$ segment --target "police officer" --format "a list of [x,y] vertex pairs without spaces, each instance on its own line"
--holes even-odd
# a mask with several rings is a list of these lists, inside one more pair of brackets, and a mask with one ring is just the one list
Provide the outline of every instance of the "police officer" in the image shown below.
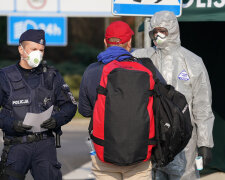
[[[61,126],[67,123],[72,119],[76,112],[77,106],[73,96],[69,89],[68,85],[64,81],[62,77],[57,70],[42,63],[41,63],[45,48],[45,32],[42,30],[35,30],[31,29],[24,32],[20,37],[18,50],[21,58],[17,64],[6,67],[0,70],[0,105],[2,108],[0,112],[0,127],[3,131],[4,135],[4,149],[1,157],[0,170],[1,170],[0,179],[19,180],[25,179],[26,172],[31,169],[31,173],[35,180],[59,180],[63,178],[60,170],[61,165],[57,160],[55,144],[55,140],[53,132],[60,133],[61,131]],[[39,113],[43,112],[53,105],[54,109],[50,118],[42,123],[41,127],[46,129],[42,132],[34,133],[31,130],[32,126],[24,125],[23,121],[27,112],[35,113]]]

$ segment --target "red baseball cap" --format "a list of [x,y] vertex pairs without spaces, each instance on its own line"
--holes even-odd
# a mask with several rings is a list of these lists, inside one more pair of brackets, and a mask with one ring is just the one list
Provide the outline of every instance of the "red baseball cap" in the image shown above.
[[[129,41],[134,33],[127,23],[126,23],[122,21],[114,21],[116,22],[112,22],[107,28],[105,34],[105,38],[107,43],[110,44],[123,44]],[[110,42],[109,39],[115,37],[113,38],[118,38],[121,40],[118,42]]]

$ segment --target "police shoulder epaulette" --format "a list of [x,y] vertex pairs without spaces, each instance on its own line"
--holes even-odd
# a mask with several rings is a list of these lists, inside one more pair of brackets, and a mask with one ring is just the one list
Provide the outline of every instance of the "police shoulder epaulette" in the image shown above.
[[53,66],[51,66],[47,65],[47,69],[51,71],[59,71]]

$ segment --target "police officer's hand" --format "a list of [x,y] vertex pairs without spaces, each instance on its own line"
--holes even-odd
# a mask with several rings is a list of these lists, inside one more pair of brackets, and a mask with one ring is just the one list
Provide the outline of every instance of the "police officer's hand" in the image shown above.
[[56,126],[56,120],[55,119],[51,117],[52,118],[50,118],[42,123],[41,126],[41,128],[52,129],[54,129]]
[[21,121],[14,121],[13,123],[13,127],[16,132],[22,133],[26,132],[26,131],[31,129],[33,127],[28,125],[23,124],[23,122]]
[[203,147],[205,146],[201,147],[198,149],[198,155],[201,156],[202,156],[203,160],[203,166],[204,166],[210,163],[210,162],[212,158],[212,149],[207,147]]

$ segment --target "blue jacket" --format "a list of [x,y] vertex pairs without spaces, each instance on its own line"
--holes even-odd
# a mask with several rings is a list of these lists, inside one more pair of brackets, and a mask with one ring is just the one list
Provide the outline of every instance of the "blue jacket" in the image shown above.
[[[104,65],[116,59],[119,61],[123,61],[129,58],[130,53],[126,50],[123,48],[115,46],[113,46],[108,48],[104,51],[98,55],[97,60],[98,58],[98,62],[90,64],[85,71],[82,78],[79,95],[79,104],[78,109],[80,114],[81,114],[85,117],[91,117],[96,99],[97,93],[96,94],[96,89],[97,87],[100,83],[101,76]],[[125,56],[120,56],[123,55]]]

